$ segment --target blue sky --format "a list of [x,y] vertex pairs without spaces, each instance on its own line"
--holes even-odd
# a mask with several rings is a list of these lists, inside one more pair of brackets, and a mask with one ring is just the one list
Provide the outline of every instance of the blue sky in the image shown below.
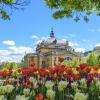
[[87,23],[85,23],[82,19],[81,21],[77,23],[75,22],[71,19],[62,19],[56,20],[52,18],[52,15],[53,11],[47,8],[43,1],[44,0],[31,0],[31,3],[26,7],[24,11],[18,10],[19,11],[14,11],[12,15],[11,16],[11,20],[9,21],[3,21],[1,18],[0,21],[0,61],[20,61],[25,53],[32,52],[34,52],[35,48],[37,43],[42,40],[47,38],[48,37],[52,27],[53,27],[56,37],[65,39],[66,40],[70,41],[70,45],[78,51],[85,51],[92,50],[96,45],[100,45],[100,17],[95,16],[97,15],[90,16],[90,21]]

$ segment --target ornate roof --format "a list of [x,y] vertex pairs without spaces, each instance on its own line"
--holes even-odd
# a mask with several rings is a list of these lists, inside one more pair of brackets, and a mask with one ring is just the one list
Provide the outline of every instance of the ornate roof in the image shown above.
[[67,44],[68,46],[68,41],[66,41],[63,39],[59,39],[55,37],[53,30],[51,30],[50,37],[47,39],[42,41],[39,45],[66,45]]
[[48,44],[67,44],[65,43],[67,42],[62,39],[58,39],[54,37],[55,38],[49,38],[41,43]]

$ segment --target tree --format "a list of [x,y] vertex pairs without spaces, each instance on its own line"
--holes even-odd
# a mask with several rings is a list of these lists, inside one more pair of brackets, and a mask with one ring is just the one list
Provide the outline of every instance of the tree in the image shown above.
[[13,69],[17,69],[18,68],[16,63],[15,62],[11,62],[10,65],[11,68]]
[[87,23],[89,20],[89,18],[87,18],[95,12],[97,16],[100,16],[100,0],[45,0],[46,5],[51,9],[54,9],[55,11],[53,15],[54,18],[56,19],[68,17],[66,18],[73,18],[77,23],[82,17]]
[[64,60],[64,65],[71,67],[78,67],[78,66],[80,63],[80,59],[78,58],[74,58],[70,61]]
[[5,20],[9,20],[10,18],[9,13],[8,15],[9,9],[12,13],[12,10],[24,9],[22,8],[29,3],[28,2],[27,0],[0,0],[0,17]]
[[5,62],[2,64],[2,68],[10,68],[10,62]]
[[87,65],[90,66],[94,66],[94,68],[97,64],[97,56],[96,58],[95,54],[91,53],[88,58],[87,61]]
[[100,66],[100,54],[97,58],[97,65]]

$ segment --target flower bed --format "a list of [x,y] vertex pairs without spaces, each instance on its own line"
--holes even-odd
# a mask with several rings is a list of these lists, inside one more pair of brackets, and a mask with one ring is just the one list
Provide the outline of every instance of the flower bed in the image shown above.
[[20,69],[20,68],[16,70],[10,69],[6,69],[1,71],[0,74],[0,100],[100,100],[100,67],[90,67],[85,64],[81,64],[77,67],[76,68],[72,67],[68,67],[64,65],[61,64],[57,65],[57,66],[49,68],[40,68],[30,67],[26,69]]

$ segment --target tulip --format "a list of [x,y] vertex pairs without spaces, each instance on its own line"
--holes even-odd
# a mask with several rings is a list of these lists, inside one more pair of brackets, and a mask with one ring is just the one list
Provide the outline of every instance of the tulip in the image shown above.
[[79,79],[79,75],[75,74],[77,75],[73,75],[73,80],[76,81]]
[[30,89],[26,88],[28,89],[24,89],[23,92],[23,93],[25,96],[29,96],[30,92]]
[[26,95],[17,95],[15,100],[29,100],[29,98],[27,97],[24,96]]
[[48,99],[49,100],[54,100],[55,94],[55,93],[52,89],[48,89],[46,95]]
[[43,95],[42,94],[38,94],[40,95],[36,96],[36,100],[43,100]]
[[58,84],[58,89],[59,91],[63,91],[67,86],[67,81],[60,81]]
[[75,100],[87,100],[88,97],[89,96],[82,93],[76,93],[74,99]]
[[21,73],[21,69],[18,69],[18,73]]
[[79,65],[81,69],[82,70],[87,67],[87,65],[83,63],[84,64],[81,64]]
[[52,89],[54,85],[54,83],[50,81],[47,81],[45,84],[46,88],[48,89]]
[[70,67],[66,69],[66,72],[68,75],[72,75],[73,74],[72,67],[71,69]]
[[8,100],[3,96],[5,95],[0,95],[0,100]]

